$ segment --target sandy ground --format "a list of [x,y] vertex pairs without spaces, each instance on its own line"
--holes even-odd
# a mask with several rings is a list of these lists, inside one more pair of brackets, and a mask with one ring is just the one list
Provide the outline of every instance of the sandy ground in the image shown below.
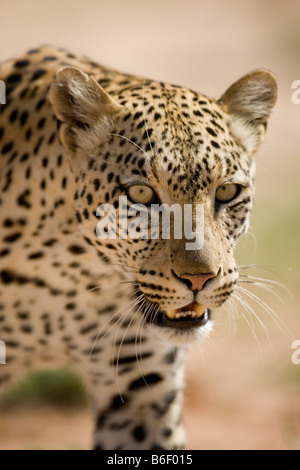
[[[40,1],[34,0],[11,0],[1,5],[0,48],[0,61],[42,43],[50,43],[66,47],[73,51],[86,54],[103,63],[122,70],[189,86],[212,96],[218,96],[235,80],[252,69],[264,66],[274,71],[279,80],[280,96],[276,110],[271,120],[266,141],[258,155],[257,199],[252,231],[258,236],[256,245],[249,236],[239,251],[239,262],[271,265],[276,272],[286,278],[287,268],[292,267],[291,285],[296,293],[296,300],[282,306],[274,299],[272,306],[292,332],[287,338],[272,321],[267,321],[272,347],[257,324],[258,346],[253,339],[250,329],[240,325],[236,337],[229,335],[224,316],[217,316],[218,327],[210,341],[192,350],[188,364],[185,414],[188,433],[188,448],[197,449],[300,449],[300,366],[291,365],[291,346],[293,339],[300,339],[299,304],[300,266],[299,245],[299,127],[300,107],[291,103],[292,82],[300,78],[299,62],[300,40],[300,4],[298,0],[184,0],[153,0],[149,2],[139,0],[88,0],[84,2],[65,0]],[[89,448],[92,428],[88,410],[64,410],[36,404],[29,408],[20,407],[13,411],[2,413],[0,417],[0,449],[70,449]],[[268,316],[265,312],[260,312],[264,319]]]

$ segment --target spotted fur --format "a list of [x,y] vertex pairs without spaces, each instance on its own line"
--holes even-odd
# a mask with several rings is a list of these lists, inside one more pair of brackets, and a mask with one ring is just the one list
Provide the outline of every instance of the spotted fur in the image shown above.
[[[267,120],[276,100],[277,86],[272,74],[263,70],[255,71],[235,83],[218,101],[185,88],[119,73],[61,49],[42,47],[0,65],[0,79],[6,83],[7,101],[0,108],[0,335],[7,348],[7,366],[0,366],[0,390],[19,377],[30,367],[47,364],[71,366],[81,374],[92,403],[95,424],[94,449],[176,449],[184,447],[185,436],[182,420],[182,404],[184,361],[187,345],[209,331],[212,321],[193,327],[191,323],[167,322],[164,311],[183,307],[195,301],[211,310],[223,304],[233,292],[239,274],[232,252],[236,241],[246,229],[253,202],[255,167],[253,155],[264,137]],[[205,204],[205,242],[202,250],[186,251],[185,240],[99,240],[96,235],[96,209],[99,204],[110,202],[118,211],[118,201],[130,184],[145,184],[152,187],[159,201],[170,204]],[[215,196],[217,188],[225,182],[235,182],[242,188],[236,198],[227,204],[218,203]],[[181,277],[184,273],[195,275],[211,272],[215,275],[199,290],[192,290],[190,281]]]

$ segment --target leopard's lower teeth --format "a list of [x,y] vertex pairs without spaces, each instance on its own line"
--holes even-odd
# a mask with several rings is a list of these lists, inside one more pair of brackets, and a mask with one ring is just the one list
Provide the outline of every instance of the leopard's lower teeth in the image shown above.
[[189,305],[192,307],[192,310],[182,310],[184,309],[172,310],[166,311],[166,315],[169,319],[173,320],[176,319],[178,320],[186,318],[190,318],[194,319],[196,318],[200,318],[205,314],[206,310],[206,308],[201,304],[195,302]]
[[191,317],[192,318],[196,318],[196,313],[191,311],[187,311],[187,312],[176,313],[175,316],[176,319]]

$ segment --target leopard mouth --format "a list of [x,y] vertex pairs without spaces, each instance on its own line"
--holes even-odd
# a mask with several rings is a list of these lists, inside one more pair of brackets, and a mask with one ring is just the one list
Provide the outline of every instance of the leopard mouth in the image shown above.
[[171,328],[178,330],[189,330],[204,327],[211,318],[211,311],[204,306],[196,302],[194,302],[182,308],[169,310],[161,310],[158,305],[148,300],[152,305],[156,305],[156,310],[147,306],[147,303],[142,303],[141,309],[147,322],[160,327]]

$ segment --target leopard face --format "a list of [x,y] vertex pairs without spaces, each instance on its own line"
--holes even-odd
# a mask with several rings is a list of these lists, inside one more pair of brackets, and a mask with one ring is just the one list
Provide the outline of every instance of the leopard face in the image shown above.
[[[70,157],[70,165],[76,176],[76,190],[74,199],[77,221],[86,242],[95,249],[95,256],[123,274],[130,287],[142,325],[169,341],[179,343],[194,341],[211,329],[211,310],[226,302],[234,290],[238,277],[238,271],[233,253],[235,243],[247,229],[253,204],[255,171],[254,153],[263,139],[266,123],[277,96],[277,86],[274,77],[267,71],[255,71],[237,82],[217,101],[184,88],[140,79],[133,83],[125,82],[121,89],[104,90],[93,77],[75,68],[68,67],[59,71],[50,91],[50,100],[59,123],[61,140]],[[176,239],[172,233],[169,239],[121,239],[117,236],[104,240],[97,237],[95,229],[98,221],[96,210],[99,205],[110,204],[114,207],[116,216],[120,214],[120,198],[127,196],[127,210],[142,202],[150,215],[151,204],[176,204],[180,207],[202,205],[204,212],[203,243],[191,250],[186,249],[187,238]],[[125,222],[120,219],[116,234],[123,232]],[[191,224],[196,225],[196,213],[193,209]]]

